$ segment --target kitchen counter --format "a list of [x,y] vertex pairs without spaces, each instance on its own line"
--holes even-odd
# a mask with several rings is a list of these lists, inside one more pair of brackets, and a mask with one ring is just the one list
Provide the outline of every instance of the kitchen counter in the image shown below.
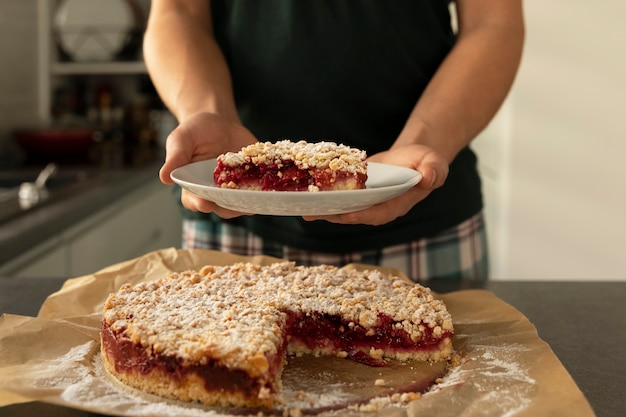
[[[457,282],[440,282],[428,283],[432,289],[441,293],[471,288],[483,288],[490,291],[522,312],[536,327],[541,338],[548,343],[575,381],[588,400],[598,417],[612,417],[624,415],[626,408],[626,371],[626,357],[623,353],[626,342],[626,282],[516,282],[494,281],[485,283]],[[65,279],[5,278],[0,277],[0,314],[7,313],[35,316],[46,297],[61,286]],[[95,414],[38,402],[0,407],[0,415],[6,417],[31,415],[67,417],[79,417],[96,416]]]
[[90,176],[82,185],[75,187],[74,191],[54,200],[42,203],[39,207],[32,208],[0,225],[0,266],[49,238],[54,236],[118,199],[156,178],[161,162],[155,161],[139,167],[107,169],[97,168],[88,168]]

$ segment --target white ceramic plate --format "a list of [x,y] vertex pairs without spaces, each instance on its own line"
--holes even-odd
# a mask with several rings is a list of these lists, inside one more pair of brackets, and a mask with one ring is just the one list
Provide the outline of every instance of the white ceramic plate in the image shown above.
[[368,179],[364,190],[304,192],[270,191],[256,191],[218,188],[213,181],[213,171],[217,163],[216,159],[188,164],[175,170],[170,174],[173,181],[185,189],[224,208],[254,214],[295,216],[339,214],[364,209],[397,196],[419,183],[422,177],[420,173],[409,168],[372,162],[368,162]]

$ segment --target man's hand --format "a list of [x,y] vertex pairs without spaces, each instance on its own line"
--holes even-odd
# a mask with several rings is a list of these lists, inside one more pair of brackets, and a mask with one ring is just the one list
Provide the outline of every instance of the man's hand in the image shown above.
[[[198,113],[188,119],[171,132],[166,142],[166,156],[165,161],[159,173],[160,180],[165,184],[173,184],[170,174],[174,169],[190,163],[214,158],[223,153],[230,151],[237,151],[246,146],[257,141],[250,131],[238,123],[231,122],[210,113]],[[224,218],[231,218],[244,214],[235,211],[224,209],[183,189],[181,200],[183,206],[192,211],[213,212]]]
[[407,145],[395,147],[389,150],[371,156],[368,161],[383,163],[407,167],[419,171],[422,175],[422,180],[415,186],[401,195],[392,199],[375,205],[369,208],[359,211],[341,214],[324,216],[305,216],[304,220],[324,220],[335,223],[350,224],[365,224],[377,226],[390,222],[406,214],[416,204],[425,198],[433,190],[443,185],[447,177],[449,168],[446,159],[430,148],[422,145]]

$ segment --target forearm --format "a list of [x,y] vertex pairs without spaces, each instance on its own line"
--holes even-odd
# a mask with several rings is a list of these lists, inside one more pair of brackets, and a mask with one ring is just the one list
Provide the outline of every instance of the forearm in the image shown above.
[[190,0],[186,1],[160,0],[152,0],[151,11],[144,40],[144,54],[149,73],[157,91],[166,105],[181,123],[193,115],[203,111],[217,114],[231,121],[239,121],[234,101],[230,76],[225,60],[213,36],[210,7],[207,1]]
[[[519,4],[495,12],[486,10],[489,6],[483,6],[478,10],[464,10],[464,7],[474,7],[477,2],[459,2],[459,34],[457,42],[451,52],[442,64],[415,107],[394,146],[401,146],[409,144],[419,144],[428,146],[438,152],[449,162],[488,124],[503,102],[513,82],[520,61],[524,35],[523,21]],[[519,3],[515,0],[505,0],[513,4]]]

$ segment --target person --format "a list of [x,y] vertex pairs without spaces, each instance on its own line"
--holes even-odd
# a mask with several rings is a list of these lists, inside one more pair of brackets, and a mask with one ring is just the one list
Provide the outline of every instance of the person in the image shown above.
[[159,174],[162,183],[173,184],[169,174],[177,167],[237,150],[254,142],[282,140],[333,141],[366,150],[370,161],[409,167],[424,175],[419,184],[397,197],[363,210],[335,215],[302,217],[250,215],[228,210],[183,190],[179,197],[184,210],[183,247],[213,249],[245,255],[263,254],[288,259],[303,265],[361,263],[395,267],[416,281],[440,278],[487,279],[488,261],[480,180],[470,142],[490,122],[510,90],[522,57],[524,26],[521,0],[384,1],[258,0],[153,0],[144,39],[144,58],[156,90],[179,123],[166,140],[166,157]]

